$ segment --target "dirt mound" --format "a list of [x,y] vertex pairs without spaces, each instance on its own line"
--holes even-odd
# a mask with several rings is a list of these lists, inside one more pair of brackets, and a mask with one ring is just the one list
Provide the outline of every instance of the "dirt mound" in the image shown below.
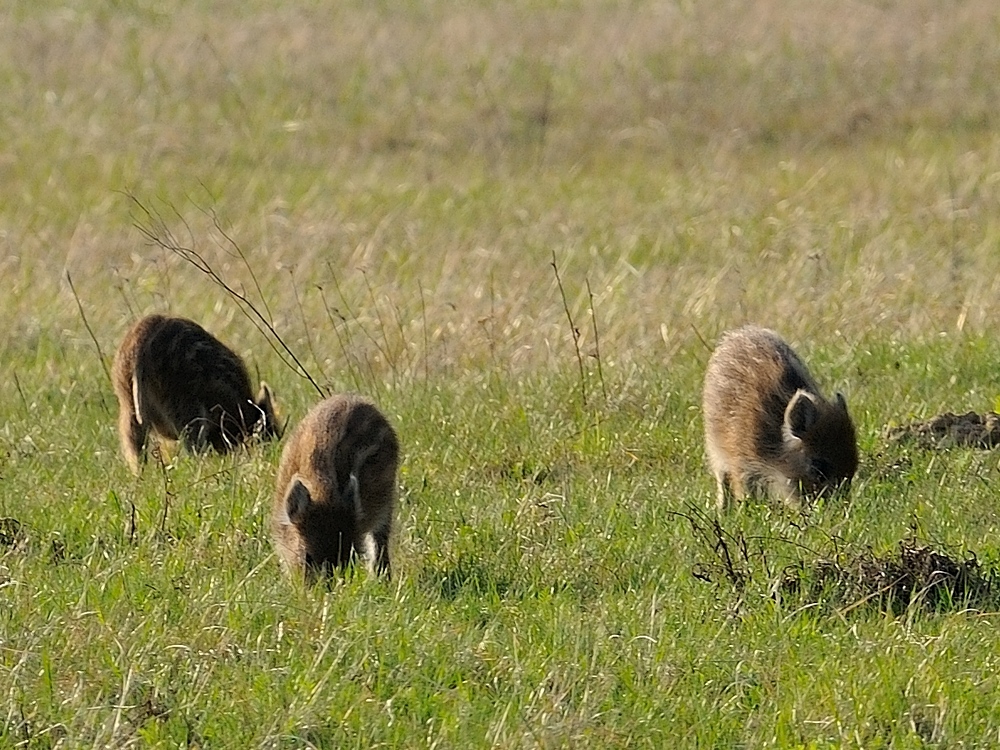
[[923,448],[936,449],[964,446],[991,449],[1000,445],[1000,415],[994,412],[988,412],[981,415],[974,412],[958,415],[949,412],[936,416],[929,420],[888,429],[886,435],[888,439],[899,443],[911,442]]
[[899,544],[898,552],[892,551],[880,556],[870,551],[854,554],[842,553],[835,558],[803,562],[786,568],[774,591],[784,598],[791,596],[810,602],[826,602],[847,611],[863,604],[873,605],[881,610],[899,614],[914,603],[931,610],[952,610],[960,607],[995,606],[998,592],[997,571],[982,566],[974,555],[970,554],[962,561],[926,546],[920,546],[912,539],[904,539]]
[[[742,530],[726,530],[719,520],[689,505],[689,513],[676,514],[689,522],[695,539],[702,548],[703,556],[692,568],[693,577],[731,592],[735,596],[730,601],[733,612],[740,612],[747,596],[764,595],[793,610],[844,614],[862,608],[899,615],[912,608],[935,612],[954,611],[968,608],[993,611],[1000,607],[1000,571],[993,565],[982,565],[972,550],[956,556],[923,542],[911,534],[881,555],[870,549],[842,547],[839,540],[832,540],[832,550],[811,550],[795,540],[777,536],[747,536]],[[784,557],[781,547],[794,552],[792,561],[779,567],[775,565],[776,558]]]

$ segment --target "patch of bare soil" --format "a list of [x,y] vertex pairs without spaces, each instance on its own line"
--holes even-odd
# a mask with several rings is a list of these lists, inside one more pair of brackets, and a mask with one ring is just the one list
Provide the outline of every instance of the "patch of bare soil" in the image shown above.
[[928,449],[940,449],[961,446],[992,449],[1000,445],[1000,415],[994,412],[979,414],[972,412],[960,415],[948,412],[934,417],[928,420],[888,429],[885,434],[889,440],[901,443],[913,443],[920,447]]

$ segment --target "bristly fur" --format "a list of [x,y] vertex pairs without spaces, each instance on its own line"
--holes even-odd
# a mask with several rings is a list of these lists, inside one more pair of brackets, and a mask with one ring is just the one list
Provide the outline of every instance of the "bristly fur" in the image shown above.
[[825,400],[805,366],[792,349],[773,331],[751,325],[725,333],[710,359],[704,381],[703,406],[707,458],[718,483],[718,508],[723,509],[733,500],[759,490],[769,491],[794,504],[830,491],[848,488],[858,465],[855,429],[842,395],[838,393],[833,403]]
[[397,436],[391,425],[371,402],[356,394],[335,395],[314,406],[288,437],[279,466],[271,520],[271,530],[276,551],[283,566],[292,576],[303,576],[310,581],[346,567],[357,554],[364,554],[370,571],[379,574],[391,575],[389,544],[397,503],[396,481],[400,452]]
[[202,451],[210,446],[221,453],[227,452],[256,434],[266,438],[280,437],[270,388],[262,382],[259,394],[254,399],[247,370],[241,358],[194,321],[151,314],[137,322],[126,334],[116,353],[112,375],[120,409],[119,430],[122,451],[133,472],[138,473],[145,458],[145,449],[150,430],[169,440],[179,440],[193,450]]

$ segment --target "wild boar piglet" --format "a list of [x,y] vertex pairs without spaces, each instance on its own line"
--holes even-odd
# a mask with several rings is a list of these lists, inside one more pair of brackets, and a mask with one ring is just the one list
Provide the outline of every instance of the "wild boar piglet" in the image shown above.
[[183,318],[150,315],[140,320],[127,332],[116,353],[113,366],[113,384],[119,404],[119,432],[122,451],[133,472],[138,473],[145,458],[146,443],[151,431],[168,440],[179,440],[191,450],[202,451],[210,446],[221,453],[227,452],[256,434],[266,438],[280,437],[270,388],[263,382],[256,398],[252,394],[248,371],[241,358],[197,323]]
[[752,493],[769,492],[793,504],[839,489],[847,490],[859,464],[855,430],[843,395],[838,392],[832,404],[823,397],[801,359],[778,334],[765,328],[747,326],[725,333],[708,361],[703,390],[703,411],[707,459],[718,484],[718,503],[720,510]]
[[287,573],[310,582],[346,567],[358,553],[364,556],[371,572],[391,575],[389,545],[397,503],[397,474],[400,450],[397,436],[391,425],[371,401],[353,394],[331,396],[313,407],[291,433],[283,450],[278,472],[271,522],[272,535],[278,557]]

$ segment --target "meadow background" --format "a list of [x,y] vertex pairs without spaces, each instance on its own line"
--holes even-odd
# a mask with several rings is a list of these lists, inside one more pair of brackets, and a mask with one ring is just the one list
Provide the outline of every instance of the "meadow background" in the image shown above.
[[[997,323],[1000,306],[1000,9],[990,0],[627,2],[523,0],[502,3],[14,0],[0,8],[0,703],[0,744],[6,747],[900,747],[991,747],[1000,743],[998,601],[903,607],[774,594],[785,567],[855,553],[889,554],[906,538],[996,567],[999,461],[993,452],[960,449],[935,453],[888,442],[883,428],[945,411],[992,410],[999,400]],[[355,575],[309,591],[281,579],[265,528],[280,443],[223,458],[174,455],[133,479],[118,452],[114,399],[105,369],[125,329],[142,314],[157,311],[193,317],[230,344],[273,388],[290,425],[325,391],[358,390],[375,398],[397,427],[405,450],[392,582]],[[741,591],[720,571],[710,535],[714,490],[701,450],[700,381],[712,343],[724,329],[749,321],[777,328],[797,347],[827,391],[844,391],[858,427],[863,462],[851,498],[799,513],[757,502],[718,520],[729,541],[747,541]],[[242,304],[182,256],[191,251],[252,304]]]

